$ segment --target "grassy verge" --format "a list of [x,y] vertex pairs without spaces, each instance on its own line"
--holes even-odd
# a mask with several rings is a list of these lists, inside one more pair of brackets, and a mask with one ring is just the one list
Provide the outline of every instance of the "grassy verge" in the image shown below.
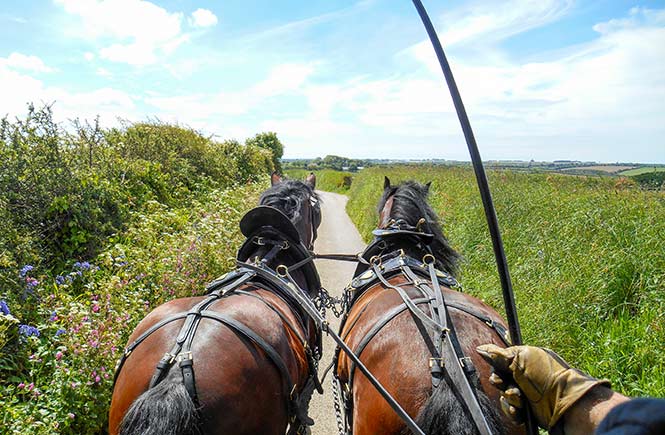
[[[665,337],[665,223],[665,195],[661,192],[642,191],[625,179],[572,177],[552,174],[528,174],[504,171],[489,171],[489,177],[510,265],[525,342],[553,348],[582,370],[611,379],[616,389],[630,395],[665,396],[665,353],[661,350]],[[466,290],[498,308],[502,306],[501,293],[488,231],[472,171],[464,168],[420,167],[372,168],[364,170],[354,178],[347,210],[367,241],[377,221],[376,205],[383,185],[383,176],[388,175],[393,182],[408,179],[433,182],[430,202],[444,222],[444,230],[453,244],[465,257],[461,280]]]
[[[346,194],[351,187],[353,178],[355,174],[349,172],[345,172],[328,169],[313,171],[317,178],[317,189],[332,192]],[[303,180],[311,171],[302,169],[291,169],[286,171],[286,175],[291,178]]]

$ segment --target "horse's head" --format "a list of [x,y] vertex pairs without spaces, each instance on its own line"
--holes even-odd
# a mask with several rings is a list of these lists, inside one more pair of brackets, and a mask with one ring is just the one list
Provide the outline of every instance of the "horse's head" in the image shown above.
[[430,246],[433,254],[440,266],[453,275],[457,272],[460,256],[450,245],[443,233],[437,215],[428,203],[428,197],[431,186],[431,182],[424,184],[413,181],[408,181],[392,186],[389,178],[385,176],[383,193],[378,205],[379,220],[378,229],[385,229],[402,222],[410,227],[434,236]]
[[312,172],[304,181],[284,179],[275,172],[271,176],[271,187],[262,194],[258,204],[276,208],[285,214],[291,221],[297,230],[305,247],[311,250],[317,235],[317,229],[321,222],[321,212],[319,198],[314,190],[316,181],[316,176]]

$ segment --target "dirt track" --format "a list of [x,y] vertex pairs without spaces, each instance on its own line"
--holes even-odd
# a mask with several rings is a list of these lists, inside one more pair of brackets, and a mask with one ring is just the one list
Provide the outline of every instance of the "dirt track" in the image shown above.
[[[318,253],[357,253],[364,249],[365,245],[357,230],[345,211],[347,196],[326,192],[318,192],[322,199],[322,220],[314,250]],[[323,396],[319,395],[315,392],[310,405],[310,416],[316,421],[311,431],[315,435],[338,435],[337,429],[329,375],[323,385],[325,392]],[[316,265],[322,281],[322,285],[328,290],[331,295],[340,296],[344,287],[350,282],[355,267],[355,263],[324,260],[316,260]],[[320,364],[321,373],[330,362],[334,354],[335,344],[329,337],[324,336],[324,355]],[[328,318],[333,330],[337,330],[339,322],[329,311]]]

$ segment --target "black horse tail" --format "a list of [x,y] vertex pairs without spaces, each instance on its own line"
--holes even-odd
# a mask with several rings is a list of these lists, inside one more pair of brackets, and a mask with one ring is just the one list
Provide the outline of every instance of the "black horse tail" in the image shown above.
[[183,383],[181,376],[177,375],[168,377],[154,387],[147,390],[133,402],[121,422],[119,435],[201,435],[201,427],[199,411],[189,395]]
[[[446,382],[442,381],[438,387],[434,388],[433,393],[427,401],[416,419],[417,424],[427,435],[477,435],[478,431],[455,388],[451,386],[450,378],[446,377]],[[475,387],[476,395],[483,413],[493,434],[505,434],[505,430],[502,426],[498,411],[487,396],[480,388],[476,377]]]

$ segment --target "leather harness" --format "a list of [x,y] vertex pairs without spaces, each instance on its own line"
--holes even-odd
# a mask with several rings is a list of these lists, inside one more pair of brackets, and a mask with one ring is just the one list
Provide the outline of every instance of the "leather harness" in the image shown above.
[[[366,262],[359,263],[355,277],[345,291],[350,304],[340,325],[340,335],[344,329],[351,306],[370,288],[378,284],[395,291],[401,298],[403,302],[390,310],[378,319],[353,350],[359,357],[374,337],[396,317],[408,310],[433,336],[428,338],[435,344],[429,363],[433,389],[440,387],[444,366],[452,381],[452,388],[456,389],[466,409],[480,434],[492,434],[472,386],[477,383],[477,374],[471,359],[464,355],[449,315],[450,308],[464,312],[482,321],[494,331],[506,345],[510,345],[509,334],[505,327],[480,312],[458,303],[444,299],[441,286],[449,288],[459,286],[453,276],[435,267],[436,261],[429,246],[434,237],[430,234],[421,232],[415,227],[410,227],[403,222],[393,222],[390,228],[374,231],[375,238],[362,255]],[[333,385],[343,397],[345,412],[345,432],[350,435],[352,426],[352,392],[356,365],[351,362],[348,381],[342,389],[342,382],[334,374]],[[398,246],[414,246],[426,255],[420,261],[405,254]],[[344,339],[350,334],[370,302],[363,309],[348,327]],[[405,284],[393,285],[388,280],[400,274],[408,280]],[[415,288],[420,294],[413,299],[405,289],[406,285]],[[335,353],[334,368],[338,365],[339,347]]]
[[[200,407],[196,387],[193,365],[194,357],[191,347],[197,329],[202,319],[214,320],[226,326],[261,349],[280,373],[289,419],[288,435],[304,433],[314,423],[307,413],[310,398],[314,390],[323,391],[317,376],[318,362],[321,356],[321,328],[312,325],[307,314],[292,293],[297,284],[281,275],[267,265],[279,252],[284,251],[296,262],[307,258],[311,254],[303,245],[292,223],[279,211],[271,207],[262,207],[251,210],[241,221],[241,230],[248,236],[238,253],[237,269],[211,282],[206,288],[208,295],[188,311],[175,314],[161,320],[152,326],[127,347],[116,367],[114,385],[125,362],[132,352],[153,333],[165,325],[178,320],[185,320],[172,348],[161,358],[150,381],[149,388],[154,387],[163,380],[177,361],[181,371],[185,388],[196,406]],[[234,296],[251,297],[260,301],[280,317],[285,328],[294,334],[303,347],[308,366],[308,378],[299,390],[279,352],[249,326],[229,315],[212,310],[213,304],[220,299]],[[308,335],[304,338],[298,328],[267,300],[249,289],[250,285],[270,290],[283,301],[293,312],[301,329]],[[312,263],[304,264],[303,271],[308,288],[318,293],[320,282],[318,274]],[[248,258],[262,246],[270,249],[264,257]],[[312,350],[310,340],[315,344]]]

